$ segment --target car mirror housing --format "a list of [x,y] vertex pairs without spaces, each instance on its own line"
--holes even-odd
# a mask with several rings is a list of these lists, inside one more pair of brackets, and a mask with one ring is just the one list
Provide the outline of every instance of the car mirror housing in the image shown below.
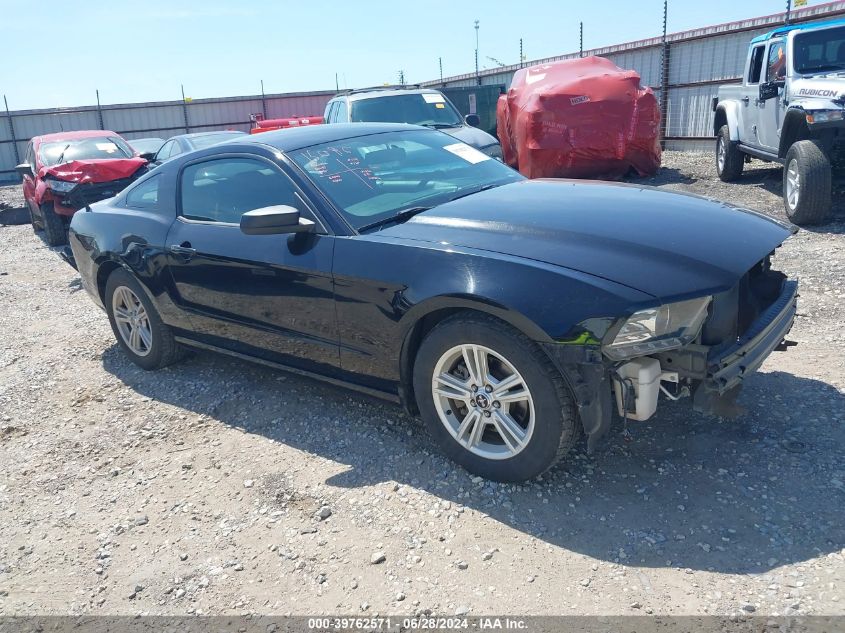
[[241,231],[248,235],[266,235],[311,232],[315,231],[315,222],[300,217],[300,212],[296,208],[285,205],[275,205],[246,212],[241,216],[240,225]]
[[773,81],[767,82],[760,84],[759,91],[759,97],[760,101],[765,101],[772,98],[776,98],[779,93],[779,89],[786,85],[784,80],[775,80]]
[[26,163],[22,163],[15,167],[15,171],[22,177],[27,176],[34,177],[34,175],[30,164]]
[[155,158],[156,154],[156,152],[147,152],[139,154],[139,157],[148,161],[149,162],[153,162]]
[[480,127],[481,122],[480,121],[480,117],[476,114],[467,114],[465,117],[466,124],[472,127]]

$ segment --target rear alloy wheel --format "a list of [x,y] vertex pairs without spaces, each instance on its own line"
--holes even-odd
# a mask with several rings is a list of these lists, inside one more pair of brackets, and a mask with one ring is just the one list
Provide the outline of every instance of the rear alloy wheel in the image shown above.
[[731,182],[737,179],[743,172],[745,156],[738,148],[738,144],[731,141],[729,127],[725,124],[719,131],[716,148],[716,159],[717,173],[720,179],[725,182]]
[[161,319],[156,309],[137,280],[125,270],[117,269],[109,277],[106,284],[105,303],[110,323],[116,338],[121,348],[134,363],[147,370],[159,369],[178,360],[182,354],[182,349],[176,342],[170,329]]
[[576,441],[580,424],[571,395],[559,372],[535,343],[503,322],[485,315],[469,312],[452,316],[434,328],[422,342],[414,364],[414,391],[421,414],[431,434],[448,456],[472,473],[497,481],[522,481],[534,478],[549,469]]
[[811,225],[825,222],[830,212],[832,203],[832,174],[830,160],[819,144],[811,139],[795,142],[790,148],[785,159],[783,190],[785,211],[790,221],[797,225]]
[[63,220],[55,211],[52,203],[45,203],[39,206],[42,219],[46,242],[51,246],[59,246],[67,243],[67,231]]

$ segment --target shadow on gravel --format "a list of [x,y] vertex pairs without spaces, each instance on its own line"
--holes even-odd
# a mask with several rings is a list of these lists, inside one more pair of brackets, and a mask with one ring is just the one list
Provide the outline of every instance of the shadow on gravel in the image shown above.
[[[752,411],[733,423],[696,415],[686,403],[663,402],[655,422],[632,424],[633,442],[623,442],[618,422],[595,456],[587,456],[582,442],[556,469],[539,481],[517,486],[477,481],[440,455],[417,420],[409,419],[400,408],[298,377],[206,353],[198,353],[180,364],[154,374],[137,368],[114,345],[102,355],[104,368],[140,394],[347,466],[348,470],[327,479],[326,484],[345,490],[393,481],[489,515],[492,519],[549,544],[596,558],[632,566],[675,567],[731,573],[764,573],[784,564],[804,561],[845,548],[845,522],[843,518],[845,463],[843,459],[845,397],[827,383],[777,372],[755,374],[749,380],[741,400]],[[342,508],[337,508],[335,520],[342,521]],[[450,529],[442,517],[444,535]],[[283,469],[278,480],[288,479]],[[462,529],[460,520],[451,529]]]
[[623,181],[633,184],[652,186],[657,186],[671,184],[691,184],[697,182],[697,179],[675,168],[661,167],[655,175],[651,176],[639,176],[635,174],[630,175],[623,179]]

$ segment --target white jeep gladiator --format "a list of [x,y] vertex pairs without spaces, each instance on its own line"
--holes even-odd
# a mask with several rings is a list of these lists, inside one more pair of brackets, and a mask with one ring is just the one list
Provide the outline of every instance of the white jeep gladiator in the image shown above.
[[833,178],[845,165],[845,21],[785,26],[751,40],[742,84],[721,86],[714,100],[717,172],[721,180],[729,182],[741,176],[744,164],[755,158],[784,165],[783,195],[786,214],[793,223],[800,225],[824,223],[831,211]]

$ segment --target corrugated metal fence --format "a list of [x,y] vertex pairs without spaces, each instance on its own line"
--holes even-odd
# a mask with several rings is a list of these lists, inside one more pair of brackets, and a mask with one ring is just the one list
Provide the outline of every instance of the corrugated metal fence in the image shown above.
[[[740,21],[668,35],[665,40],[661,37],[584,51],[583,56],[594,55],[608,58],[620,67],[639,71],[643,84],[652,87],[662,101],[666,146],[671,149],[699,149],[712,147],[712,100],[720,84],[740,81],[750,39],[785,23],[786,13]],[[583,53],[579,52],[493,69],[425,82],[430,87],[510,84],[514,72],[521,67],[578,57]],[[820,5],[794,10],[791,15],[792,22],[812,22],[845,16],[845,2],[830,2]]]
[[[712,113],[711,102],[719,84],[740,81],[749,39],[784,23],[785,13],[693,30],[650,39],[585,51],[583,55],[597,55],[609,58],[620,67],[635,69],[641,74],[643,84],[654,88],[662,102],[666,147],[676,149],[699,149],[710,146]],[[335,91],[178,101],[82,107],[78,108],[20,111],[0,114],[0,181],[16,181],[14,167],[24,154],[26,142],[34,135],[73,129],[112,129],[129,139],[147,136],[168,137],[180,133],[219,129],[249,130],[251,114],[262,113],[268,118],[320,114]],[[483,85],[508,85],[520,64],[426,82],[422,85],[455,87]],[[845,16],[845,0],[792,11],[793,22],[809,22]],[[575,53],[526,62],[522,66],[578,57],[582,53]]]
[[250,115],[262,113],[266,118],[276,118],[322,114],[326,103],[334,95],[333,91],[264,95],[183,101],[156,102],[54,109],[0,112],[0,181],[18,180],[13,168],[23,160],[27,141],[37,135],[68,130],[105,129],[115,131],[127,138],[158,137],[164,138],[183,133],[225,129],[248,131],[251,126]]

